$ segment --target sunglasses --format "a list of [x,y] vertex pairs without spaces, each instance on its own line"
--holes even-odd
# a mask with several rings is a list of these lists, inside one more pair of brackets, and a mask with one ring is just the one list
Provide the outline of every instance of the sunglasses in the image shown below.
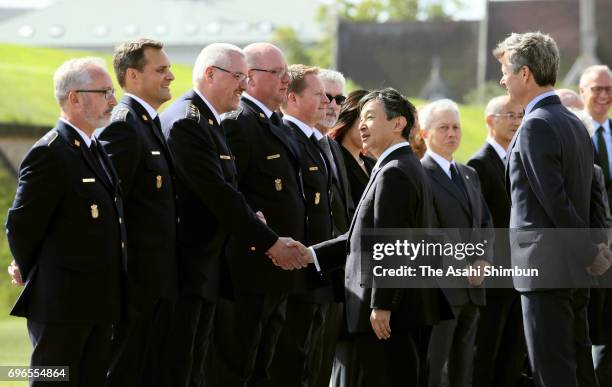
[[330,103],[335,100],[336,104],[339,106],[346,100],[346,96],[339,94],[341,95],[332,96],[331,94],[327,94],[326,92],[326,96],[330,102]]

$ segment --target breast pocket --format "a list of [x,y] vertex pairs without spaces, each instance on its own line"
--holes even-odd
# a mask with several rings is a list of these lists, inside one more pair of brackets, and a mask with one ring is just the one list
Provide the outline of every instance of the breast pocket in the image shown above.
[[161,154],[154,151],[151,156],[145,158],[145,164],[147,171],[145,179],[145,185],[147,192],[157,196],[162,196],[171,194],[171,186],[172,184],[171,177],[167,163]]
[[91,226],[98,226],[102,224],[106,215],[103,211],[107,210],[106,206],[108,201],[106,189],[97,178],[84,178],[76,182],[74,190],[79,199],[74,204],[74,209],[76,212],[77,221]]
[[280,154],[278,153],[274,153],[265,155],[265,158],[260,165],[260,172],[264,175],[264,179],[263,183],[270,189],[276,192],[280,192],[284,190],[287,183],[288,169],[290,168],[289,161]]

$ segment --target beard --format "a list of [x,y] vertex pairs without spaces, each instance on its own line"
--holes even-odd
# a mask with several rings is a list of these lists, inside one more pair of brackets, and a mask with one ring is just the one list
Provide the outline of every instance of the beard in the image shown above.
[[336,124],[337,120],[335,117],[328,117],[326,116],[318,122],[319,125],[327,129],[328,130],[330,129]]

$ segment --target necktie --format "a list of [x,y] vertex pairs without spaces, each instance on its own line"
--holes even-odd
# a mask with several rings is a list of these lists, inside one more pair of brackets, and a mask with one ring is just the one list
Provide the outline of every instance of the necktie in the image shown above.
[[158,130],[161,132],[161,123],[159,117],[159,115],[158,115],[154,118],[153,122],[154,120],[155,125],[156,125]]
[[270,117],[270,119],[274,125],[279,126],[281,126],[282,121],[278,113],[275,112],[274,111]]
[[337,168],[334,159],[329,140],[326,136],[323,136],[318,142],[319,145],[331,165],[331,168],[333,173],[336,180],[337,181],[339,181],[339,178]]
[[606,143],[603,134],[604,129],[601,125],[596,132],[596,136],[598,152],[597,153],[598,163],[602,169],[606,182],[610,180],[610,173],[609,168],[608,155]]
[[451,176],[451,180],[456,184],[467,200],[467,193],[463,181],[459,175],[457,170],[454,164],[451,164],[450,167]]
[[93,155],[96,161],[100,166],[109,182],[112,184],[113,180],[100,154],[98,149],[97,142],[93,138],[89,149]]
[[326,170],[325,172],[328,173],[327,168],[327,162],[325,157],[322,153],[322,151],[318,141],[314,133],[313,132],[309,138],[309,139],[313,145],[314,143],[315,148],[318,152],[324,165]]

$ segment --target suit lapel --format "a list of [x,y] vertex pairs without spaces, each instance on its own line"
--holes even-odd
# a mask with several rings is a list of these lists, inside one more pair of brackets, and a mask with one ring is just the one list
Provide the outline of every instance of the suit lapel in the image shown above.
[[[472,216],[468,201],[464,194],[461,192],[459,187],[455,184],[435,161],[428,155],[426,155],[423,160],[423,164],[429,172],[431,177],[436,181],[446,190],[454,197],[458,200],[462,207],[465,211],[470,217]],[[459,171],[460,175],[463,173]]]
[[160,147],[168,154],[168,152],[165,140],[162,135],[161,128],[157,128],[151,116],[147,112],[145,108],[137,101],[128,96],[124,96],[121,102],[130,107],[136,114],[138,118],[145,122],[148,127],[158,142]]
[[309,138],[307,138],[303,131],[292,122],[291,121],[283,120],[284,124],[293,131],[293,135],[295,136],[296,140],[303,144],[303,146],[312,162],[318,167],[325,176],[327,180],[327,187],[329,188],[331,181],[331,177],[330,175],[332,171],[330,170],[331,166],[327,165],[328,164],[322,151],[315,147]]

